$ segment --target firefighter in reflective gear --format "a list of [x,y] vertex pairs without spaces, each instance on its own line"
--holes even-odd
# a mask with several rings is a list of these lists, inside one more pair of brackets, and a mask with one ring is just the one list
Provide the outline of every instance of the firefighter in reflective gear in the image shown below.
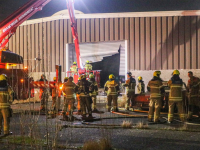
[[93,101],[92,110],[94,111],[98,111],[96,107],[96,99],[98,98],[96,98],[98,94],[98,86],[96,81],[95,80],[95,76],[92,74],[90,74],[89,77],[90,80],[88,80],[92,83],[91,84],[90,88],[92,88],[89,90],[94,92],[90,93],[90,95]]
[[91,83],[87,80],[86,79],[86,75],[81,75],[81,81],[77,83],[78,91],[78,92],[80,95],[81,108],[82,114],[82,118],[85,119],[86,117],[86,109],[87,107],[87,111],[89,115],[89,117],[92,117],[92,113],[91,104],[92,102],[90,97],[89,94],[91,91],[90,92],[90,87]]
[[183,82],[181,78],[179,77],[180,73],[178,70],[174,70],[173,73],[173,74],[172,78],[168,81],[168,85],[170,88],[169,96],[169,100],[168,104],[169,106],[168,119],[168,123],[171,123],[173,121],[174,115],[174,106],[177,105],[178,111],[181,121],[185,121],[185,115],[183,107],[183,101],[182,90]]
[[119,91],[119,86],[117,82],[115,81],[115,77],[112,73],[110,76],[109,74],[109,79],[106,83],[105,82],[104,89],[107,94],[107,110],[110,111],[111,109],[111,104],[113,100],[113,111],[118,111],[118,106],[117,102]]
[[[40,88],[40,90],[39,97],[41,101],[41,105],[40,110],[44,111],[46,109],[46,105],[48,104],[46,104],[48,100],[48,93],[47,88]],[[42,73],[41,78],[39,81],[43,81],[47,82],[46,76],[43,74]]]
[[64,83],[68,81],[69,78],[67,77],[64,78]]
[[78,70],[77,63],[75,62],[72,63],[74,64],[70,67],[70,71],[72,72],[72,75],[77,74]]
[[[52,107],[55,111],[56,107],[56,100],[57,94],[56,83],[54,83],[54,88],[52,90]],[[55,78],[54,76],[53,81],[56,82],[56,77]]]
[[13,98],[13,92],[11,88],[7,83],[7,76],[5,74],[1,74],[0,77],[0,133],[1,135],[2,123],[3,120],[4,124],[3,128],[4,132],[4,136],[5,135],[13,134],[9,131],[10,123],[10,118],[12,115],[12,109],[10,107],[11,102],[12,104]]
[[127,100],[125,108],[126,106],[126,110],[129,110],[130,104],[131,101],[131,106],[133,106],[134,102],[135,90],[136,82],[134,78],[133,79],[132,74],[133,73],[129,72],[127,74],[127,79],[125,84],[122,85],[126,87]]
[[[77,103],[78,114],[80,115],[81,113],[81,104],[80,99],[80,95],[77,91],[76,95]],[[82,81],[81,80],[81,75],[78,79],[78,82]]]
[[85,66],[84,67],[87,73],[88,72],[92,70],[92,66],[87,59]]
[[[63,89],[63,93],[65,93],[64,106],[63,120],[70,120],[70,121],[74,120],[73,113],[73,108],[75,100],[75,99],[74,95],[76,91],[75,91],[76,89],[76,85],[73,81],[73,77],[69,77],[68,81],[64,83],[63,87],[62,91]],[[69,117],[67,115],[66,117],[66,112],[68,113]]]
[[193,72],[189,71],[188,73],[188,77],[191,79],[188,80],[187,89],[188,103],[189,107],[188,105],[189,109],[188,107],[188,115],[187,119],[190,120],[192,119],[192,116],[194,112],[194,108],[196,105],[198,110],[199,108],[199,102],[198,98],[199,86],[199,82],[200,82],[199,78],[198,78],[194,76],[193,77]]
[[143,81],[141,76],[139,76],[138,79],[137,92],[139,94],[144,94],[145,92],[145,86],[144,81]]
[[[150,99],[149,108],[148,117],[148,121],[152,122],[154,117],[154,122],[159,122],[160,112],[160,110],[162,106],[162,102],[161,98],[163,93],[164,95],[164,90],[162,82],[162,79],[160,77],[161,72],[159,71],[155,71],[153,74],[153,79],[150,80],[152,81],[149,81],[147,88],[149,92],[150,90]],[[155,112],[154,114],[154,110],[155,108]]]

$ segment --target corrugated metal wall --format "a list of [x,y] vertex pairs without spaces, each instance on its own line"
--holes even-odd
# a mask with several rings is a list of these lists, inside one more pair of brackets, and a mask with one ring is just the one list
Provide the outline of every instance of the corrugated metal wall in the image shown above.
[[[113,18],[78,19],[77,22],[79,38],[80,43],[91,42],[128,40],[128,69],[134,70],[177,69],[200,69],[200,17],[194,16],[191,17],[187,16],[180,17],[177,16],[173,17],[149,17]],[[66,71],[65,68],[66,61],[65,56],[66,43],[73,43],[73,40],[71,32],[70,21],[67,19],[58,20],[21,26],[17,30],[15,35],[11,39],[9,43],[9,49],[18,54],[22,55],[25,58],[24,65],[32,66],[32,71],[36,72],[45,71],[54,72],[56,63],[62,65],[63,71]],[[38,62],[33,59],[35,58],[44,58],[44,69],[42,64],[42,60],[37,68]]]

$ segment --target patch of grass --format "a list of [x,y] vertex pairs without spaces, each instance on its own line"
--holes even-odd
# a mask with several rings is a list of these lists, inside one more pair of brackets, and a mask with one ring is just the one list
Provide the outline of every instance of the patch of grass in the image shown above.
[[124,120],[122,124],[120,125],[124,128],[132,128],[132,122],[127,120]]
[[145,123],[141,121],[142,122],[138,122],[136,125],[136,128],[139,129],[149,129],[149,128],[148,124]]
[[30,137],[22,136],[9,136],[5,138],[8,142],[9,140],[9,143],[14,144],[18,144],[33,145],[31,144],[39,145],[43,145],[41,146],[45,145],[45,140],[39,139],[34,139]]
[[86,142],[83,146],[82,150],[113,150],[111,146],[111,145],[110,141],[106,138],[103,138],[98,141],[95,141],[91,140]]

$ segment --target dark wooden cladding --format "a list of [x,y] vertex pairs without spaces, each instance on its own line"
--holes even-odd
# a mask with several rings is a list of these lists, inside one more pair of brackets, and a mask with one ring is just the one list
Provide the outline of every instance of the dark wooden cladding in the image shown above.
[[[118,41],[127,40],[127,56],[128,70],[147,70],[184,69],[200,69],[200,17],[196,16],[189,17],[191,16],[183,17],[176,16],[172,17],[137,17],[115,18],[98,18],[88,19],[82,18],[77,20],[77,26],[79,37],[79,43]],[[54,72],[56,64],[63,66],[61,70],[66,71],[66,43],[73,43],[73,38],[71,32],[71,25],[69,19],[60,19],[62,20],[57,20],[21,26],[17,29],[16,33],[10,40],[8,45],[11,50],[24,57],[24,66],[28,65],[31,69],[31,71],[38,72],[46,71],[47,72]],[[36,58],[45,59],[39,62],[34,60]]]

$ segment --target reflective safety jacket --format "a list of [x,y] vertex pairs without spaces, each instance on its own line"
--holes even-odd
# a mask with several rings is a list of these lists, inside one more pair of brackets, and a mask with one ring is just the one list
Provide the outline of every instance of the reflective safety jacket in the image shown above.
[[188,81],[187,87],[187,91],[190,95],[190,97],[197,97],[199,93],[199,82],[200,82],[199,78],[192,76],[194,77],[191,77]]
[[107,94],[107,96],[112,95],[118,95],[119,90],[119,86],[117,82],[114,80],[109,80],[105,83],[104,88],[104,89]]
[[136,80],[135,79],[131,77],[131,79],[130,77],[127,81],[126,79],[126,83],[122,85],[126,87],[126,91],[127,93],[131,92],[135,92]]
[[86,71],[91,71],[92,69],[92,65],[90,64],[85,64],[84,68],[85,68]]
[[161,80],[155,80],[151,79],[153,80],[149,81],[147,88],[148,86],[150,90],[150,97],[153,98],[161,98],[161,89],[163,88],[162,84],[163,85]]
[[65,97],[68,98],[74,98],[75,93],[76,91],[75,92],[76,88],[76,84],[73,82],[69,80],[65,83],[64,82],[63,88],[63,92]]
[[80,97],[89,97],[89,95],[90,91],[91,93],[90,88],[91,83],[87,80],[82,80],[77,83],[78,91],[79,95],[80,93]]
[[70,67],[70,71],[74,72],[72,73],[77,73],[77,69],[78,69],[77,65],[73,65]]
[[96,81],[90,81],[92,80],[88,81],[92,84],[90,86],[91,96],[95,96],[98,95],[98,85]]
[[0,109],[7,108],[11,107],[10,106],[11,101],[12,103],[13,97],[13,92],[10,86],[5,86],[7,87],[0,87]]
[[177,101],[181,101],[183,100],[182,91],[183,82],[182,79],[178,78],[180,79],[174,80],[172,76],[171,80],[168,81],[168,85],[170,88],[169,97],[169,101],[175,101],[179,102]]
[[145,85],[143,81],[140,81],[137,86],[137,93],[141,94],[144,93],[145,93]]

